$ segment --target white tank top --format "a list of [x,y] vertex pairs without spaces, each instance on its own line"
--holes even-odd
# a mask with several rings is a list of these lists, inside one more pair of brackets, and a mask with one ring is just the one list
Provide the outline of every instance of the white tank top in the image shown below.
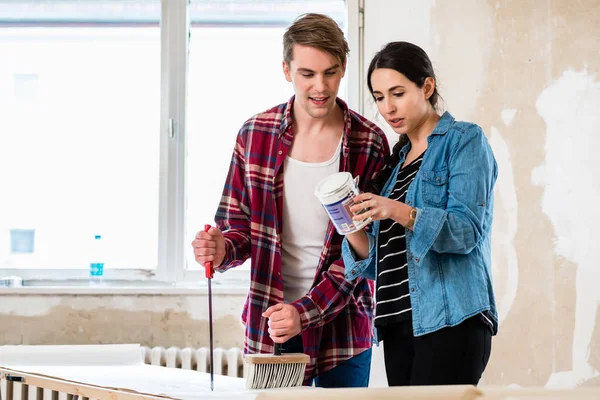
[[283,208],[283,229],[281,237],[282,247],[282,272],[285,303],[290,303],[306,295],[312,286],[315,276],[328,227],[329,218],[314,192],[319,180],[339,171],[339,163],[342,140],[341,140],[334,155],[330,160],[320,163],[309,163],[300,161],[287,157],[284,163]]

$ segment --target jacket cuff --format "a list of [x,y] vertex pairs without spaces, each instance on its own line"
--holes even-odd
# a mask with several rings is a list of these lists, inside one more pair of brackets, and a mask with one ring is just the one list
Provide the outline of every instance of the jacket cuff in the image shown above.
[[417,208],[417,215],[413,229],[412,237],[410,243],[410,252],[413,254],[407,254],[407,256],[414,256],[416,263],[428,252],[438,235],[446,219],[447,215],[446,210],[431,207]]
[[361,276],[371,280],[375,279],[374,275],[374,271],[370,271],[368,268],[372,261],[375,253],[375,240],[371,235],[367,234],[367,236],[369,243],[369,256],[363,260],[356,260],[356,255],[347,238],[344,238],[342,244],[342,256],[345,267],[345,277],[347,281],[351,281]]

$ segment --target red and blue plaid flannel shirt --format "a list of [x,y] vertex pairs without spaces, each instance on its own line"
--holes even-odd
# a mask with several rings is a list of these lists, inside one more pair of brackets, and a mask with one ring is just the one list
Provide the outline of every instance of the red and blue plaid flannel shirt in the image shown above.
[[[293,96],[289,101],[253,117],[246,122],[238,134],[227,179],[215,220],[225,237],[226,255],[222,265],[215,269],[221,272],[241,264],[249,257],[251,258],[251,279],[249,292],[242,316],[246,329],[244,353],[273,353],[273,343],[268,334],[267,319],[261,315],[268,307],[284,301],[282,277],[281,234],[282,230],[283,164],[293,142],[292,121]],[[312,289],[303,297],[293,303],[301,317],[304,352],[311,358],[306,370],[305,383],[372,346],[372,284],[361,278],[349,283],[345,280],[341,249],[342,238],[330,222]],[[389,144],[380,128],[348,108],[339,98],[337,103],[344,111],[345,124],[340,169],[361,177],[360,184],[361,190],[372,175],[382,168],[385,156],[389,154]]]

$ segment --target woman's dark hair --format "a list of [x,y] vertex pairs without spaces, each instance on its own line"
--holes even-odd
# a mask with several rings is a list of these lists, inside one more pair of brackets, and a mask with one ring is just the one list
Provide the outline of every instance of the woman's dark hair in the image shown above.
[[[424,86],[426,78],[432,77],[436,83],[433,94],[430,96],[429,101],[432,107],[436,109],[439,96],[437,88],[437,82],[431,61],[423,49],[411,43],[399,41],[386,44],[380,51],[376,53],[369,66],[367,76],[367,84],[370,92],[373,96],[373,90],[371,82],[371,77],[374,70],[381,68],[392,69],[402,74],[420,88]],[[371,181],[367,190],[374,193],[379,194],[396,166],[400,160],[399,155],[400,151],[408,142],[408,138],[406,134],[401,134],[398,143],[393,147],[392,154],[386,157],[385,164],[383,168]]]

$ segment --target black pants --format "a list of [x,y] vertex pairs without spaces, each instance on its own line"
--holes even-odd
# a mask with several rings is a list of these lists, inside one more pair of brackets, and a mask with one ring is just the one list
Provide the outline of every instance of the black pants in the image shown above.
[[417,337],[413,337],[412,322],[409,321],[386,325],[378,330],[382,336],[386,373],[389,386],[428,385],[477,384],[489,360],[491,349],[491,330],[475,316],[454,327],[444,328],[432,333]]

